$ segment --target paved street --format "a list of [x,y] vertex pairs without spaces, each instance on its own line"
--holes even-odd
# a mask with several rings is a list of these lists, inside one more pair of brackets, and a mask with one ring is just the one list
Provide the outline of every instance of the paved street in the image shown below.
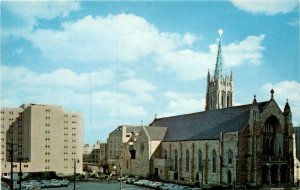
[[[82,182],[78,184],[77,183],[76,190],[120,190],[120,183],[112,182]],[[122,184],[122,189],[131,190],[149,190],[152,188],[141,187],[133,185],[126,184]],[[73,184],[69,184],[71,185],[69,187],[53,188],[49,188],[49,190],[73,190]],[[2,186],[1,190],[8,190],[8,188]]]

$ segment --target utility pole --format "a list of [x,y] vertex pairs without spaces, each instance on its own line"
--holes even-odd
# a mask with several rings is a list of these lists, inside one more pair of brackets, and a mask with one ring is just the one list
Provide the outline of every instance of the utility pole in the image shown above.
[[[76,159],[74,159],[74,189],[72,190],[76,190]],[[78,158],[77,163],[79,163],[79,159]]]
[[22,188],[21,184],[22,182],[22,177],[23,175],[21,165],[23,160],[27,160],[27,158],[24,158],[20,157],[19,160],[19,174],[18,172],[19,180],[19,190],[23,189]]
[[10,143],[10,151],[9,149],[10,157],[11,169],[10,176],[10,180],[11,178],[10,183],[10,190],[13,190],[13,143],[11,138]]
[[76,188],[76,159],[74,159],[74,189],[73,190],[77,189]]

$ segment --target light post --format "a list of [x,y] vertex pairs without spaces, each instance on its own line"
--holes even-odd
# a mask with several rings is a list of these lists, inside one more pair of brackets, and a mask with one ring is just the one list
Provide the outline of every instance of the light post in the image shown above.
[[[76,159],[74,159],[74,189],[73,190],[77,189],[76,188]],[[79,159],[78,158],[77,163],[79,163]]]
[[[120,171],[120,190],[122,190],[122,171],[121,166],[119,163]],[[116,172],[117,169],[117,166],[115,165],[114,164],[113,168]]]
[[19,158],[19,174],[18,172],[19,180],[19,189],[21,190],[22,188],[22,184],[21,186],[22,182],[22,177],[23,175],[21,167],[22,161],[26,160],[25,161],[26,163],[27,158]]
[[11,138],[10,145],[10,151],[9,149],[10,157],[11,168],[10,179],[11,179],[10,182],[10,190],[11,190],[15,189],[13,187],[13,143]]

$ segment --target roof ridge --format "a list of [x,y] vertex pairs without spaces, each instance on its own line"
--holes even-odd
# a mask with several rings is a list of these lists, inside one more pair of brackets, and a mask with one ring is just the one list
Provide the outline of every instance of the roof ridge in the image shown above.
[[[225,108],[217,109],[209,110],[205,110],[203,111],[190,113],[184,114],[175,115],[164,117],[159,118],[155,118],[154,120],[158,120],[168,118],[183,116],[198,114],[214,111],[219,111],[233,109],[238,108],[249,107],[253,104],[251,103],[249,104],[247,104],[235,106]],[[257,103],[258,105],[263,104],[268,102],[270,101],[265,101],[263,102],[259,102]],[[154,122],[152,122],[148,125],[150,125]]]

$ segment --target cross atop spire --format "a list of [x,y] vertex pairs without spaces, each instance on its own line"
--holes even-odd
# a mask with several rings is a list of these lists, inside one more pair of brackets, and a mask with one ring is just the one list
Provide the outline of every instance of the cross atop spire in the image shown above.
[[221,79],[222,75],[223,67],[223,63],[222,46],[222,40],[223,30],[221,29],[218,30],[219,36],[219,40],[217,56],[216,64],[215,68],[214,79],[216,80]]

